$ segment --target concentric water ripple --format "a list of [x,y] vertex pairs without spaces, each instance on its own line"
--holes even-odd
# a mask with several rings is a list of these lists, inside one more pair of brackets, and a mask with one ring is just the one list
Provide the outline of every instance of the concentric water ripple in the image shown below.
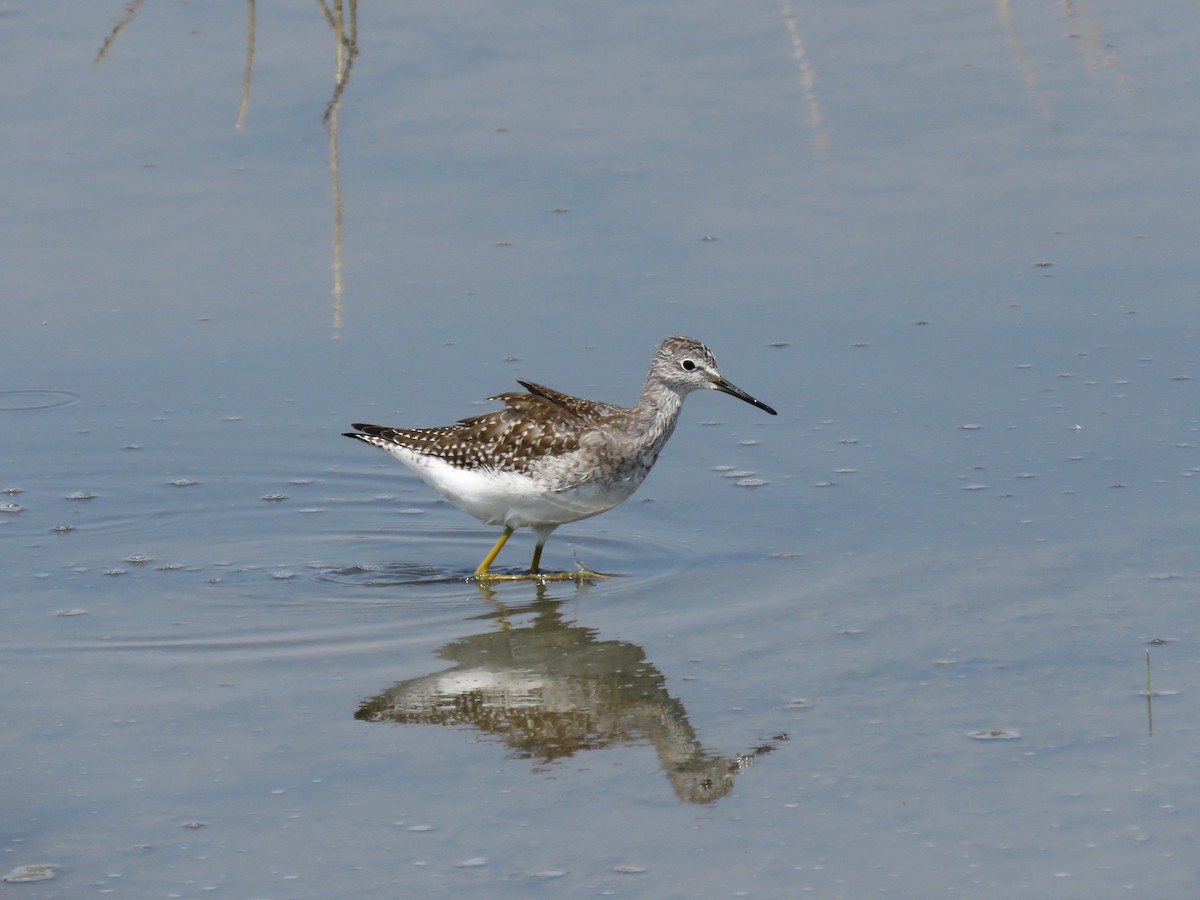
[[[448,585],[478,588],[472,578],[476,561],[482,558],[498,535],[497,529],[460,527],[440,529],[432,533],[416,530],[411,522],[358,535],[354,542],[358,560],[314,571],[312,577],[318,582],[364,588],[393,588]],[[547,547],[542,566],[549,571],[570,572],[583,568],[610,576],[627,587],[642,587],[681,570],[689,556],[685,544],[642,535],[578,535],[556,533]],[[497,574],[525,573],[533,543],[528,532],[518,531],[504,549],[500,560],[511,564],[492,567]],[[446,559],[461,560],[456,564],[444,564]]]
[[19,411],[44,410],[69,405],[76,403],[81,399],[80,395],[73,392],[60,390],[12,390],[10,391],[0,391],[0,411]]
[[[381,496],[379,479],[351,472],[332,476],[297,469],[223,472],[200,468],[177,472],[122,466],[120,456],[101,478],[28,482],[19,493],[21,511],[6,516],[5,536],[26,550],[21,612],[23,643],[6,648],[18,653],[135,655],[153,665],[228,663],[255,667],[275,661],[322,659],[329,662],[363,654],[395,652],[459,634],[465,620],[517,615],[532,605],[616,595],[649,596],[695,563],[694,547],[670,538],[599,527],[635,523],[636,516],[560,529],[549,543],[542,563],[547,569],[572,571],[581,566],[613,577],[589,581],[511,582],[483,585],[472,579],[474,567],[497,539],[498,529],[465,523],[460,511],[418,490],[414,481],[398,477],[392,492]],[[494,571],[515,574],[527,568],[534,543],[530,531],[521,529],[510,541]]]

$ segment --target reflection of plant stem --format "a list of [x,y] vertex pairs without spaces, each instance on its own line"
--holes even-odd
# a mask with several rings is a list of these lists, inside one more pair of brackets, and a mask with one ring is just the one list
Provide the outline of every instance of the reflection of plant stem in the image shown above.
[[357,55],[357,0],[350,0],[348,30],[343,2],[337,0],[332,9],[322,0],[317,1],[326,19],[327,23],[334,31],[336,40],[335,61],[335,84],[334,93],[327,105],[323,120],[327,125],[335,112],[348,81],[353,62]]
[[356,39],[357,27],[357,0],[349,0],[349,33],[346,29],[347,23],[343,3],[339,0],[331,7],[323,0],[318,0],[318,4],[335,36],[335,88],[324,115],[329,137],[329,161],[333,210],[332,232],[333,316],[333,333],[336,340],[342,325],[343,284],[342,279],[342,207],[338,150],[338,120],[341,98],[348,80],[353,61],[357,53]]
[[246,58],[244,69],[242,94],[235,125],[239,130],[243,124],[249,101],[255,44],[256,28],[255,0],[247,0],[248,25],[247,32]]
[[1150,649],[1146,648],[1145,652],[1146,668],[1146,687],[1145,691],[1147,707],[1148,729],[1148,735],[1152,736],[1152,695],[1151,680],[1150,657]]
[[332,232],[333,255],[332,266],[333,279],[332,294],[333,298],[332,321],[334,339],[339,336],[342,325],[342,302],[343,294],[342,271],[342,203],[340,189],[337,131],[337,114],[336,109],[329,123],[329,162],[331,178],[333,213]]
[[1014,24],[1009,0],[997,0],[997,6],[998,14],[1005,32],[1006,40],[1015,59],[1020,69],[1024,80],[1033,97],[1036,104],[1044,117],[1050,118],[1051,112],[1049,104],[1041,93],[1034,68],[1027,59]]
[[95,58],[94,63],[101,62],[120,33],[135,17],[143,0],[131,0],[126,5],[126,15],[114,27],[103,43]]
[[1111,51],[1084,0],[1062,0],[1063,11],[1067,22],[1070,34],[1079,38],[1080,51],[1085,69],[1092,78],[1100,78],[1103,69],[1112,73],[1123,92],[1129,95],[1134,93],[1127,82],[1114,55]]
[[815,74],[805,47],[797,16],[792,7],[791,0],[782,0],[782,12],[792,49],[793,60],[799,72],[801,93],[808,108],[809,122],[813,133],[816,150],[823,156],[828,156],[829,140],[815,86]]

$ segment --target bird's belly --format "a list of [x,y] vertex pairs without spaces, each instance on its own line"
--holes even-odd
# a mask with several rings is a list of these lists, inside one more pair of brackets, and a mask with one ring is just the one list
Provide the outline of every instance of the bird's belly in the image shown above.
[[524,474],[484,469],[462,469],[439,460],[426,457],[410,459],[394,454],[419,475],[445,498],[481,522],[516,527],[532,525],[557,525],[593,516],[612,508],[629,497],[637,487],[637,483],[625,481],[599,485],[593,482],[558,490],[551,489],[546,483]]

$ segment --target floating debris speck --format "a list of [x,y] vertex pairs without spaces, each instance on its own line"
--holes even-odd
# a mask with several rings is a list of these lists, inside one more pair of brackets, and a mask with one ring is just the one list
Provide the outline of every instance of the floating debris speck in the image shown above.
[[1005,728],[990,728],[967,733],[967,737],[976,740],[986,741],[989,740],[1015,740],[1020,738],[1021,734],[1016,730]]
[[3,881],[12,883],[33,882],[54,879],[61,866],[53,864],[31,864],[16,867],[3,877]]

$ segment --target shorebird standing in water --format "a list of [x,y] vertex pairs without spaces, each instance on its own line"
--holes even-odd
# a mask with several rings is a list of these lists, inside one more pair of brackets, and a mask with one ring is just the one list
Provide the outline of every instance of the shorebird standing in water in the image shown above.
[[685,396],[696,390],[714,389],[740,399],[774,416],[776,411],[723,378],[707,346],[689,337],[671,337],[662,342],[654,355],[642,392],[633,406],[625,407],[564,394],[539,384],[517,379],[528,393],[507,392],[488,399],[503,401],[504,408],[440,427],[410,428],[353,423],[354,432],[345,434],[389,452],[452,503],[485,524],[504,526],[502,535],[473,573],[482,581],[515,577],[491,573],[490,566],[516,527],[530,526],[536,541],[529,575],[516,577],[540,577],[539,566],[544,543],[558,526],[605,512],[629,498],[644,480],[674,430]]

